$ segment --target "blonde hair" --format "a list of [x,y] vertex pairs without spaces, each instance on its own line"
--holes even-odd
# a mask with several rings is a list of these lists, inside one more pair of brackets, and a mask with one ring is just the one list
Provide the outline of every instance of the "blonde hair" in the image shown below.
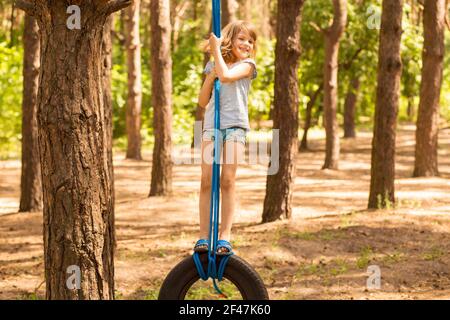
[[[256,47],[257,35],[254,26],[246,21],[239,20],[230,23],[222,29],[222,41],[221,50],[223,58],[226,63],[235,62],[236,58],[232,51],[233,47],[233,43],[241,32],[247,33],[254,41],[253,45],[253,49],[250,54],[251,58],[255,58],[256,54]],[[204,52],[210,52],[210,48],[208,39],[203,43],[202,48]]]

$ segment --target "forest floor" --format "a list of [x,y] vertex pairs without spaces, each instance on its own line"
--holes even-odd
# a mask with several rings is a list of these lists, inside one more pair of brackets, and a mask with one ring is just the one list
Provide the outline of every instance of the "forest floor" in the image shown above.
[[[314,139],[310,141],[311,152],[299,153],[297,162],[292,219],[266,224],[260,224],[264,197],[267,165],[244,165],[238,170],[237,188],[238,200],[234,231],[235,252],[253,265],[263,278],[271,299],[450,299],[450,128],[440,132],[439,166],[441,174],[440,178],[411,178],[414,158],[414,126],[402,126],[399,131],[397,145],[396,189],[397,205],[395,209],[372,211],[366,209],[370,181],[371,133],[360,132],[358,138],[341,140],[342,150],[339,171],[321,170],[324,157],[324,139]],[[115,172],[117,250],[115,260],[116,297],[120,299],[155,299],[166,273],[184,257],[190,254],[197,235],[197,208],[200,173],[199,165],[177,165],[174,169],[174,196],[159,198],[148,198],[151,169],[151,154],[146,152],[143,161],[124,160],[124,153],[116,153],[114,158]],[[17,213],[20,185],[20,160],[0,161],[0,299],[39,299],[44,297],[44,272],[42,226],[42,213]],[[381,273],[381,288],[367,288],[367,280],[374,265]],[[194,290],[193,296],[197,298],[216,298],[207,284]]]

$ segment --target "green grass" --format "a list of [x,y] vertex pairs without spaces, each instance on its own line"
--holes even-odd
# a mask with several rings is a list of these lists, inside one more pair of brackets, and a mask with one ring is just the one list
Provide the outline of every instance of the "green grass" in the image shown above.
[[403,253],[396,251],[391,254],[387,254],[382,258],[383,263],[388,264],[394,264],[402,261],[405,260],[405,256]]
[[370,246],[366,246],[368,247],[365,247],[361,250],[358,258],[357,259],[356,264],[359,269],[365,269],[369,265],[373,252]]
[[44,300],[44,297],[41,296],[34,292],[28,292],[21,294],[18,298],[18,300]]
[[345,228],[349,227],[353,225],[352,216],[348,215],[347,215],[340,217],[340,224],[341,228]]
[[341,259],[337,259],[333,261],[335,265],[329,271],[331,275],[336,276],[346,273],[348,271],[349,267],[348,263],[345,260]]
[[165,251],[163,250],[165,249],[159,249],[158,252],[158,256],[162,258],[166,257],[167,255]]
[[442,257],[443,257],[445,253],[443,249],[439,247],[433,247],[432,249],[422,255],[423,259],[427,261],[433,261],[438,260]]
[[314,275],[322,274],[323,272],[323,266],[319,264],[312,263],[310,264],[303,265],[299,268],[298,273],[299,276]]
[[[395,203],[391,201],[390,201],[389,197],[388,192],[386,192],[384,198],[385,207],[384,205],[383,207],[383,196],[380,194],[377,195],[377,208],[382,209],[390,210],[395,208]],[[398,199],[395,200],[398,201]]]
[[221,296],[217,294],[213,286],[212,281],[197,281],[190,289],[187,294],[185,298],[187,300],[241,300],[242,296],[236,286],[228,280],[224,280],[218,283],[219,289],[224,293],[226,297]]
[[122,292],[118,291],[119,290],[115,290],[114,294],[115,298],[115,300],[122,300],[124,298]]
[[313,275],[317,275],[323,277],[335,277],[341,275],[345,273],[349,270],[350,266],[346,260],[338,258],[339,259],[334,259],[326,263],[318,263],[302,264],[299,268],[295,277],[297,280],[303,276]]
[[309,232],[293,232],[288,230],[284,230],[283,232],[283,236],[285,236],[291,238],[309,241],[311,240],[315,240],[316,239],[315,235]]
[[149,289],[145,291],[144,300],[157,300],[159,295],[159,289]]

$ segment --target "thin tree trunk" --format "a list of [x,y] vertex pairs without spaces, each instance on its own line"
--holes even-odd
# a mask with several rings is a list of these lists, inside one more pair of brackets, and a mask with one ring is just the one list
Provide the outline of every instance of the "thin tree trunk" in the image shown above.
[[312,118],[312,110],[319,96],[323,89],[323,84],[321,84],[317,90],[310,97],[310,99],[307,104],[306,113],[305,123],[304,127],[304,131],[300,145],[299,150],[300,151],[306,151],[309,149],[308,146],[308,139],[307,141],[308,132],[311,126]]
[[239,5],[239,10],[241,18],[242,19],[246,21],[252,21],[252,0],[240,0]]
[[25,22],[23,39],[24,47],[23,86],[22,121],[22,154],[21,189],[19,212],[38,211],[42,210],[42,191],[41,172],[39,158],[37,113],[37,97],[39,80],[40,60],[40,44],[39,29],[36,20],[27,14],[25,17]]
[[344,108],[344,138],[355,138],[356,136],[355,124],[356,106],[358,98],[358,93],[360,85],[360,80],[356,77],[350,81],[350,86],[346,98]]
[[402,64],[400,52],[402,29],[402,16],[403,0],[383,0],[380,36],[378,71],[377,98],[375,113],[375,119],[372,145],[371,178],[369,202],[368,208],[385,208],[395,204],[395,189],[394,185],[395,177],[395,150],[396,128],[400,91],[400,81],[402,70]]
[[[21,6],[30,13],[35,14],[39,24],[42,48],[40,84],[38,96],[38,122],[40,157],[42,173],[44,208],[43,212],[46,299],[114,299],[114,286],[113,249],[114,241],[111,206],[110,171],[108,167],[108,131],[105,124],[105,113],[102,72],[103,68],[102,54],[103,28],[109,14],[124,7],[128,2],[83,2],[80,8],[83,15],[81,30],[65,28],[67,17],[67,4],[62,1],[51,2],[40,0],[36,0],[33,7]],[[80,287],[76,279],[78,274],[80,282]],[[68,274],[71,270],[75,271],[73,275]]]
[[420,96],[419,110],[417,122],[415,160],[415,165],[413,175],[414,177],[427,176],[438,176],[438,138],[439,106],[443,75],[443,66],[445,50],[445,16],[446,12],[445,0],[426,0],[423,13],[424,21],[424,37],[423,60],[422,78]]
[[189,8],[191,4],[191,2],[186,0],[181,2],[177,5],[172,7],[173,12],[172,13],[172,17],[171,21],[173,21],[172,30],[172,39],[173,37],[172,46],[172,52],[176,52],[178,45],[179,37],[183,22],[186,18],[186,12]]
[[153,158],[150,196],[157,196],[170,194],[172,190],[172,162],[171,155],[172,143],[171,138],[172,116],[172,77],[171,38],[170,7],[170,0],[151,0],[151,17],[152,39],[151,43],[152,63],[152,103],[154,110],[154,127],[155,143],[153,151]]
[[274,128],[279,129],[279,167],[276,174],[267,176],[266,191],[262,216],[262,222],[274,221],[281,218],[290,218],[292,214],[292,195],[295,176],[295,158],[298,147],[298,107],[299,103],[298,82],[298,72],[300,53],[300,36],[301,10],[303,6],[304,0],[278,0],[278,17],[275,71],[274,121]]
[[[202,132],[203,130],[203,123],[204,117],[206,110],[206,108],[203,108],[198,105],[197,104],[195,115],[195,121],[201,121],[202,123]],[[207,66],[206,65],[210,59],[210,54],[206,52],[204,53],[203,66]],[[195,126],[194,125],[193,134],[191,145],[191,149],[195,147],[195,134],[196,134],[195,130]],[[205,75],[203,73],[202,78],[202,83],[203,83],[205,79]]]
[[10,41],[9,46],[12,47],[15,45],[14,24],[15,26],[15,3],[13,2],[11,6],[10,24]]
[[142,83],[141,68],[141,55],[139,29],[140,0],[135,0],[131,6],[126,9],[126,35],[127,39],[126,43],[127,53],[128,81],[128,94],[126,110],[126,126],[128,143],[127,148],[126,158],[140,160],[142,159],[141,152],[141,136],[140,132],[141,126]]
[[221,1],[222,5],[222,25],[225,26],[232,22],[233,22],[237,19],[236,16],[236,12],[238,8],[238,3],[234,0],[223,0]]
[[[105,252],[113,251],[116,246],[115,227],[115,199],[114,178],[113,155],[113,105],[111,88],[112,52],[113,47],[112,43],[114,24],[114,15],[112,15],[107,18],[103,31],[103,37],[102,50],[103,62],[102,77],[103,83],[104,111],[106,138],[107,160],[107,166],[109,170],[109,197],[107,200],[108,211],[112,213],[107,217],[111,220],[106,224],[108,228],[112,225],[112,229],[107,230],[107,231],[112,239],[114,248],[105,248]],[[112,260],[108,267],[112,268],[111,272],[114,274],[114,265]],[[110,246],[110,241],[105,244]]]
[[409,121],[413,121],[415,114],[414,97],[408,97],[407,114],[408,119]]
[[261,33],[262,37],[269,39],[273,37],[271,22],[271,10],[270,6],[271,0],[262,0],[261,2],[260,0],[261,12]]
[[326,155],[323,169],[338,169],[338,164],[340,151],[338,127],[337,117],[338,93],[338,62],[340,39],[344,32],[347,19],[347,0],[333,0],[334,12],[334,17],[332,26],[324,31],[325,37],[325,54],[324,77],[324,122],[326,133]]

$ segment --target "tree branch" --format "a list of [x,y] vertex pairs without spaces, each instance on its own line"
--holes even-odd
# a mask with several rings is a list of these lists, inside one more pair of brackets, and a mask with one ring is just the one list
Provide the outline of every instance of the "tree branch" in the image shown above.
[[317,31],[321,33],[325,33],[326,31],[327,30],[319,26],[315,23],[313,22],[308,23]]
[[30,15],[34,15],[35,11],[35,4],[31,3],[27,1],[21,0],[16,0],[15,3],[15,7],[16,7],[24,11],[28,14]]
[[113,0],[111,1],[110,1],[105,5],[104,12],[108,15],[125,8],[132,4],[132,0]]
[[360,53],[365,49],[365,46],[361,46],[363,47],[358,48],[351,58],[349,59],[350,60],[341,64],[339,64],[340,68],[342,66],[344,69],[349,70],[351,67],[353,63],[357,58]]

